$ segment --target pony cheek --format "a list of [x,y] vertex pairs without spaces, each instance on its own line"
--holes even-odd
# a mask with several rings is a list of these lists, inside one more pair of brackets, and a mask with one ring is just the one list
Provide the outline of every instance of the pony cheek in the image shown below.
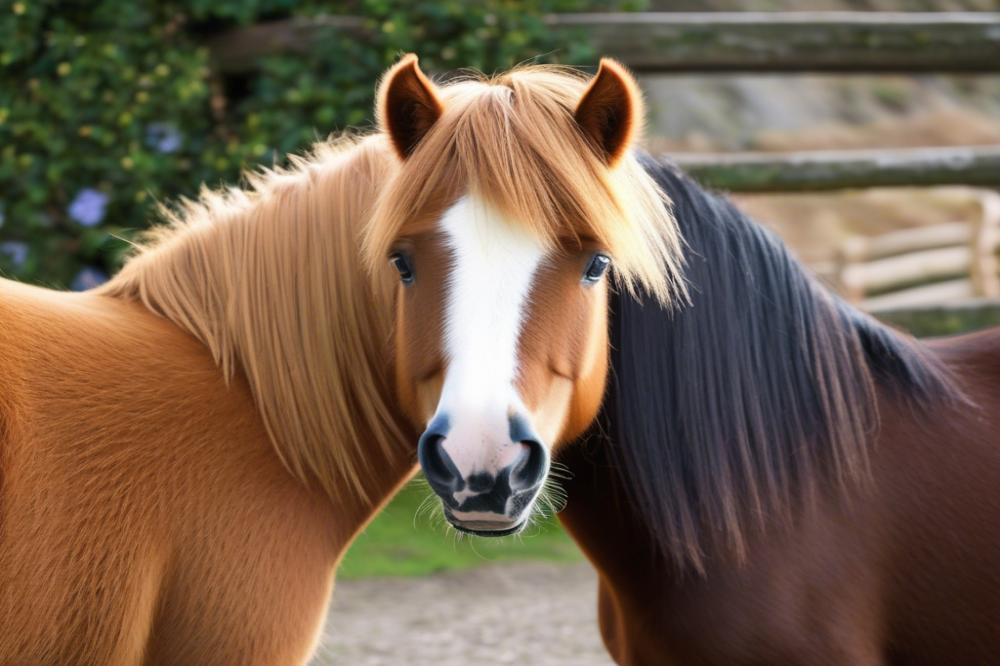
[[442,390],[444,376],[445,362],[441,348],[439,326],[434,319],[420,316],[424,312],[435,314],[441,309],[435,301],[429,301],[410,286],[406,291],[407,300],[400,300],[397,306],[394,343],[394,357],[391,361],[394,365],[395,392],[400,408],[412,425],[422,430],[434,415]]
[[569,379],[556,374],[550,374],[547,388],[537,405],[532,406],[529,410],[532,415],[532,422],[536,431],[543,441],[553,448],[559,444],[564,438],[564,431],[571,409],[573,397],[573,382]]
[[[520,387],[538,432],[553,451],[562,445],[579,437],[588,429],[596,418],[602,403],[609,365],[609,352],[607,288],[603,283],[587,289],[585,298],[564,297],[572,306],[564,308],[550,328],[556,328],[555,323],[562,324],[561,333],[556,341],[549,341],[544,350],[534,349],[536,358],[531,359],[522,354],[522,363],[533,370],[525,373],[526,385]],[[538,328],[548,330],[551,326],[543,325]],[[571,320],[576,325],[566,325]],[[574,280],[573,288],[578,288]]]
[[565,441],[571,441],[583,435],[595,421],[603,403],[609,371],[608,290],[606,281],[595,286],[585,342],[579,354],[579,367],[573,383],[573,395],[563,437]]
[[423,429],[433,416],[442,391],[444,373],[440,369],[424,370],[409,363],[408,359],[412,357],[412,350],[406,349],[407,354],[397,357],[395,368],[395,392],[402,412],[412,424],[419,429]]
[[607,378],[607,362],[604,361],[588,375],[574,381],[559,379],[566,385],[569,396],[565,403],[558,435],[550,439],[553,454],[564,445],[577,439],[586,433],[596,420],[603,402],[605,385]]
[[440,402],[444,381],[444,372],[437,372],[432,375],[420,380],[415,383],[415,404],[420,426],[424,427],[433,417]]
[[395,368],[396,395],[402,412],[415,427],[422,430],[434,415],[442,392],[444,377],[444,372],[439,362],[426,366],[409,362],[417,352],[411,348],[404,348],[404,354],[397,357]]

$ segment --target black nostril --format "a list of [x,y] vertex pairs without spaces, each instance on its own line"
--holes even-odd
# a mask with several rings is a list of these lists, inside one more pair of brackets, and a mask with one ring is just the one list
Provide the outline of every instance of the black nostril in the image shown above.
[[464,488],[464,483],[459,471],[444,448],[443,444],[446,437],[442,435],[426,431],[421,437],[418,446],[418,461],[429,484],[439,495],[448,496]]
[[512,468],[510,478],[511,489],[521,490],[534,487],[541,483],[548,469],[548,454],[543,445],[535,440],[527,439],[520,442],[524,448]]

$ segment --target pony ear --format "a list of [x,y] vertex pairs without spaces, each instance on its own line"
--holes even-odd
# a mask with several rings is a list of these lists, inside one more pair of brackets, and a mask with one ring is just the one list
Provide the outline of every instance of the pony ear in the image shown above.
[[610,166],[614,166],[625,154],[630,147],[642,122],[644,113],[642,98],[637,83],[625,68],[613,59],[602,58],[598,71],[580,100],[574,114],[576,121],[584,134]]
[[417,55],[411,53],[406,55],[385,74],[379,87],[378,96],[377,114],[381,128],[388,133],[394,147],[401,158],[405,159],[409,156],[443,112],[443,106],[438,97],[434,86],[419,68]]

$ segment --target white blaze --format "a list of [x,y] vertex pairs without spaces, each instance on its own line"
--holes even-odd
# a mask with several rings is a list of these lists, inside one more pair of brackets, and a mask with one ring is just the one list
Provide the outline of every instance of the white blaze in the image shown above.
[[516,390],[518,343],[535,272],[545,253],[539,240],[482,203],[464,196],[444,214],[440,224],[453,255],[453,268],[446,287],[444,347],[448,363],[438,413],[448,414],[451,427],[445,443],[446,450],[463,474],[485,470],[494,472],[513,461],[519,450],[509,439],[509,415],[515,410],[525,412]]

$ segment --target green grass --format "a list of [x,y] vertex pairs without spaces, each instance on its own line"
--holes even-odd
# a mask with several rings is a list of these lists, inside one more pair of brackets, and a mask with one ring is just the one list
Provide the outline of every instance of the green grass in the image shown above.
[[[427,498],[432,494],[425,482],[415,481],[405,487],[353,543],[338,571],[338,579],[353,579],[377,576],[421,576],[437,572],[474,567],[492,563],[519,560],[540,560],[562,562],[579,562],[583,558],[578,549],[554,518],[540,519],[519,535],[502,538],[479,538],[462,535],[447,527],[438,509],[439,501],[436,497]],[[426,498],[428,503],[420,508]]]

